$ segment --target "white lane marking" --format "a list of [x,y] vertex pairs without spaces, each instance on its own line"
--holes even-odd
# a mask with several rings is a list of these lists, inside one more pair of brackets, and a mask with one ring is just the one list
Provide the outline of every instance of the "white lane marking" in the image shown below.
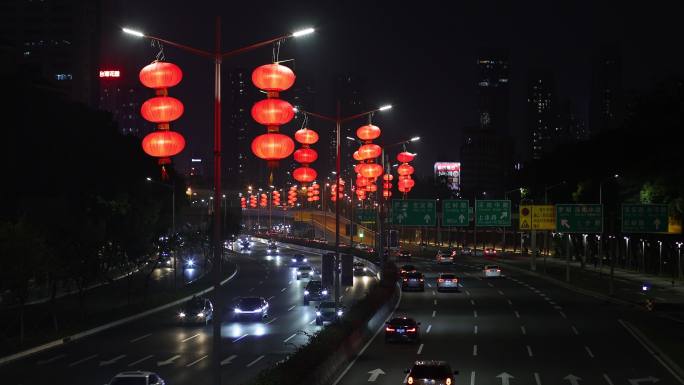
[[426,330],[426,334],[429,334],[431,330],[432,326],[431,323]]
[[293,309],[297,306],[295,305],[291,306],[289,309],[288,307],[288,311],[294,310]]
[[199,332],[198,334],[196,334],[190,337],[186,338],[180,341],[183,342],[187,342],[189,340],[196,338],[200,336]]
[[536,372],[535,371],[534,376],[536,384],[537,385],[542,385],[539,374]]
[[272,323],[277,320],[277,317],[275,317],[273,318],[267,322],[265,323],[268,324]]
[[237,342],[246,337],[250,334],[247,333],[237,338],[232,341],[233,343]]
[[257,363],[258,362],[266,356],[262,355],[260,356],[248,364],[247,363],[246,367],[250,367]]
[[433,305],[437,305],[437,300],[436,299],[433,301]]
[[554,301],[550,300],[549,301],[548,300],[549,304],[554,305],[554,306],[557,305]]
[[474,334],[478,334],[478,325],[474,325]]
[[287,287],[285,287],[281,289],[281,292],[283,292],[287,290]]
[[579,333],[575,326],[571,326],[571,328],[573,332],[575,335],[579,335]]
[[473,310],[473,312],[474,318],[478,318],[477,310]]
[[310,325],[314,323],[315,321],[315,319],[314,319],[310,321],[309,324]]
[[526,335],[526,328],[525,326],[521,326],[520,328],[523,335]]
[[275,296],[270,296],[270,298],[269,296],[267,300],[269,300],[269,301],[273,299],[274,297]]
[[124,355],[120,355],[113,358],[109,360],[101,361],[100,361],[99,365],[100,367],[108,365],[115,363],[120,360],[126,357],[125,353]]
[[227,358],[221,361],[220,365],[222,366],[227,364],[231,364],[234,359],[237,358],[237,355],[232,355]]
[[152,335],[152,333],[149,333],[144,335],[133,339],[128,342],[133,343],[148,337]]
[[69,364],[68,367],[72,367],[84,362],[88,361],[97,357],[99,355],[97,354],[93,354],[95,355],[88,356],[82,359],[76,361]]
[[487,283],[489,287],[493,287],[493,285],[492,284],[488,282],[489,283]]
[[516,318],[520,318],[520,315],[518,311],[514,311],[514,313],[516,317]]
[[469,291],[467,289],[465,292],[467,296],[470,296],[471,295]]
[[587,346],[585,346],[585,349],[588,354],[591,358],[594,358],[594,355],[590,348]]
[[470,385],[475,385],[475,381],[476,373],[477,372],[473,371],[472,370],[471,375]]
[[559,312],[562,317],[566,319],[567,319],[567,317],[565,313],[561,311]]
[[142,358],[129,364],[128,363],[128,367],[130,367],[138,364],[149,359],[154,357],[154,355],[149,355],[147,356]]
[[175,355],[170,358],[166,360],[162,361],[157,361],[157,366],[164,366],[172,363],[176,360],[182,356],[179,355]]
[[433,310],[432,314],[432,318],[434,318],[436,314],[436,310]]
[[473,356],[477,356],[477,345],[475,345],[477,344],[473,345]]
[[249,289],[249,292],[252,292],[256,289],[252,287],[252,288]]
[[509,299],[507,300],[508,304],[512,306],[513,304],[511,300]]
[[500,295],[504,295],[504,293],[500,290],[498,290],[498,292]]
[[51,363],[62,358],[66,357],[66,354],[60,354],[56,356],[49,359],[38,361],[37,364],[40,365]]
[[207,358],[208,356],[209,355],[204,355],[198,359],[186,365],[186,367],[190,367],[203,360]]
[[612,381],[608,376],[608,375],[604,373],[603,376],[603,377],[609,385],[614,385]]
[[263,284],[263,281],[259,281],[258,283],[259,285]]
[[425,345],[421,343],[417,351],[417,354],[420,355],[424,346]]
[[528,345],[526,346],[529,357],[533,357],[533,354],[530,346]]
[[349,291],[350,289],[351,288],[347,287],[345,288],[345,292]]
[[475,306],[475,302],[472,298],[470,301],[471,305]]
[[431,288],[433,286],[429,283],[427,283],[427,286]]
[[432,294],[434,297],[436,294],[436,293],[433,289]]
[[289,281],[288,282],[289,285],[292,284],[293,281],[291,280]]
[[297,333],[295,333],[293,334],[284,340],[283,343],[286,343],[293,338],[296,337]]
[[554,309],[559,310],[559,311],[563,309],[561,306],[554,306]]

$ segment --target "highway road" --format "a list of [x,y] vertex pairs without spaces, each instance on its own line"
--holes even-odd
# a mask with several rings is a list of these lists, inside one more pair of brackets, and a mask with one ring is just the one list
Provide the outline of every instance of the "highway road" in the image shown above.
[[[1,383],[8,385],[63,384],[80,385],[105,384],[118,372],[130,370],[148,370],[156,372],[169,384],[194,384],[209,383],[211,379],[209,354],[211,347],[212,333],[211,326],[179,326],[175,321],[177,309],[162,312],[69,344],[0,367]],[[241,254],[231,259],[238,267],[237,276],[221,289],[229,302],[235,297],[257,295],[269,299],[269,317],[263,322],[238,322],[224,320],[222,328],[223,349],[221,353],[223,383],[228,384],[239,384],[247,381],[263,369],[285,358],[299,346],[307,342],[308,335],[322,329],[315,325],[315,301],[308,306],[303,306],[302,297],[307,280],[298,281],[287,263],[295,251],[281,246],[280,258],[267,258],[264,244],[257,242],[249,254]],[[353,287],[343,293],[343,300],[346,305],[363,296],[375,279],[370,277],[355,277]],[[314,266],[320,266],[320,254],[296,251],[307,256]]]
[[[651,355],[631,333],[629,319],[641,316],[639,312],[609,305],[530,276],[503,271],[505,278],[484,280],[480,277],[481,265],[479,259],[460,257],[458,264],[451,266],[437,266],[431,261],[414,261],[414,265],[427,276],[425,292],[405,292],[395,315],[409,315],[421,323],[422,341],[418,343],[398,344],[384,342],[384,331],[379,333],[335,385],[382,384],[399,384],[407,382],[404,370],[417,360],[447,360],[453,369],[461,371],[454,384],[462,385],[540,385],[544,384],[631,385],[647,384],[672,385],[681,383]],[[462,292],[439,293],[435,290],[437,274],[443,271],[454,272],[463,279]]]

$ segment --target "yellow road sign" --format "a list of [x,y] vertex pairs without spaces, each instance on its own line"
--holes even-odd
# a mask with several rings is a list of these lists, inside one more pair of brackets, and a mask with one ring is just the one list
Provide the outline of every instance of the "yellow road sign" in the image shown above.
[[556,224],[556,220],[555,215],[556,211],[554,205],[521,205],[520,207],[519,226],[520,230],[555,230]]

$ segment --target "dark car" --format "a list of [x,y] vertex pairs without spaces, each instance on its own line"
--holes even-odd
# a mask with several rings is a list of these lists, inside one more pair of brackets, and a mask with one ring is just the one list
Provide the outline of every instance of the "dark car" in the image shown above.
[[341,306],[335,307],[335,302],[331,301],[324,301],[319,304],[316,308],[316,325],[322,325],[325,323],[330,323],[335,322],[343,316],[344,312],[344,308]]
[[298,267],[307,263],[308,259],[303,255],[299,254],[295,254],[291,259],[290,264],[291,267]]
[[417,270],[415,266],[407,264],[408,265],[402,265],[400,268],[400,274],[401,276],[405,276],[406,274],[416,272]]
[[279,253],[279,251],[278,246],[274,243],[269,243],[266,250],[267,252],[267,254],[275,254]]
[[233,311],[233,313],[236,319],[254,319],[261,320],[266,317],[267,317],[269,304],[263,297],[241,297],[236,302]]
[[419,328],[420,322],[416,322],[414,319],[406,317],[401,317],[397,318],[394,318],[387,322],[386,321],[385,334],[385,342],[398,341],[408,341],[415,342],[420,341],[420,335]]
[[444,361],[416,361],[411,369],[405,370],[408,374],[407,379],[407,384],[444,385],[454,385],[454,374],[458,374],[458,371],[452,371],[450,365]]
[[412,255],[410,251],[406,250],[401,250],[399,253],[399,257],[402,259],[407,260],[411,260]]
[[424,277],[422,273],[418,272],[414,272],[408,273],[402,278],[402,291],[411,290],[415,290],[424,291]]
[[244,239],[240,241],[239,244],[241,250],[250,250],[251,248],[252,242],[248,240]]
[[369,273],[368,269],[364,263],[360,262],[354,262],[353,265],[353,275],[356,276],[363,276],[368,274]]
[[303,304],[308,305],[310,301],[318,301],[325,300],[330,298],[330,293],[328,289],[323,286],[321,281],[317,280],[310,280],[305,287],[304,292]]
[[207,324],[213,317],[213,305],[209,299],[200,297],[195,297],[184,304],[183,308],[178,313],[178,321],[184,324],[199,323]]

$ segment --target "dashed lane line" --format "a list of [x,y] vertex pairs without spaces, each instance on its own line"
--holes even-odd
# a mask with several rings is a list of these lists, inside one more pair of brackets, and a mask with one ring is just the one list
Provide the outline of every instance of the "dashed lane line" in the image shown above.
[[192,339],[199,337],[201,335],[198,333],[190,337],[186,338],[180,341],[182,342],[186,342]]
[[209,355],[204,355],[198,359],[186,365],[186,367],[190,367],[194,365],[207,358],[208,356]]
[[269,300],[269,301],[273,299],[275,296],[270,296],[270,298],[269,296],[267,300]]
[[149,355],[147,356],[142,358],[129,364],[128,363],[128,367],[130,367],[134,366],[138,364],[154,357],[154,355]]
[[227,358],[221,361],[220,365],[222,366],[228,364],[232,363],[232,362],[236,357],[237,359],[237,355],[232,355]]
[[587,346],[585,346],[585,349],[590,358],[594,358],[594,355],[590,348]]
[[437,305],[437,300],[436,299],[433,301],[433,305]]
[[275,317],[273,318],[267,322],[265,323],[268,324],[275,322],[277,319],[277,317]]
[[133,343],[139,341],[148,337],[152,335],[152,333],[149,333],[144,335],[133,339],[128,342]]
[[433,310],[432,314],[432,318],[434,318],[436,314],[436,310]]
[[247,333],[243,335],[239,337],[238,337],[231,342],[235,343],[248,336],[249,334]]
[[252,366],[261,360],[266,356],[262,355],[260,356],[248,364],[247,363],[246,367],[250,367]]
[[432,291],[432,295],[435,296],[436,296],[436,293],[433,289]]
[[286,343],[293,338],[296,337],[297,333],[295,333],[293,334],[284,340],[283,343]]
[[478,334],[478,325],[474,325],[474,334]]
[[533,355],[531,347],[528,345],[526,346],[529,357],[533,357]]
[[603,377],[607,383],[609,385],[614,385],[612,381],[608,375],[604,373],[603,376]]
[[571,326],[571,328],[573,332],[575,335],[579,335],[579,333],[575,326]]
[[97,354],[93,354],[95,355],[88,356],[82,359],[76,361],[69,364],[68,367],[72,367],[77,365],[95,358],[99,355]]
[[524,335],[528,334],[526,332],[526,327],[524,326],[520,326],[521,331],[523,335]]
[[311,320],[308,324],[310,325],[314,323],[315,321],[315,319]]
[[53,357],[49,359],[43,360],[37,362],[38,365],[42,365],[46,364],[51,363],[60,359],[66,357],[66,354],[60,354],[58,355]]
[[538,373],[536,372],[535,371],[534,376],[536,384],[537,385],[542,385],[540,377]]
[[511,300],[509,299],[507,300],[508,304],[512,306],[513,304]]
[[475,385],[476,372],[472,370],[471,375],[470,385]]
[[417,354],[420,355],[424,346],[425,345],[421,343],[417,351]]
[[564,318],[567,319],[567,318],[566,314],[562,311],[559,311],[560,315]]
[[500,295],[504,295],[504,293],[500,290],[498,290],[498,292]]
[[426,330],[426,334],[429,334],[431,330],[432,326],[431,323]]
[[467,289],[465,292],[467,296],[470,296],[471,295],[469,291]]
[[475,343],[475,345],[473,345],[473,356],[477,356],[478,347]]
[[478,318],[477,310],[473,310],[473,312],[474,318]]
[[287,287],[285,287],[281,289],[281,292],[283,292],[287,290]]
[[475,306],[475,302],[472,298],[470,301],[471,305]]
[[292,305],[289,309],[288,307],[288,311],[289,311],[293,310],[296,306],[297,305]]
[[516,318],[520,318],[520,315],[518,311],[514,311],[514,313],[516,317]]

